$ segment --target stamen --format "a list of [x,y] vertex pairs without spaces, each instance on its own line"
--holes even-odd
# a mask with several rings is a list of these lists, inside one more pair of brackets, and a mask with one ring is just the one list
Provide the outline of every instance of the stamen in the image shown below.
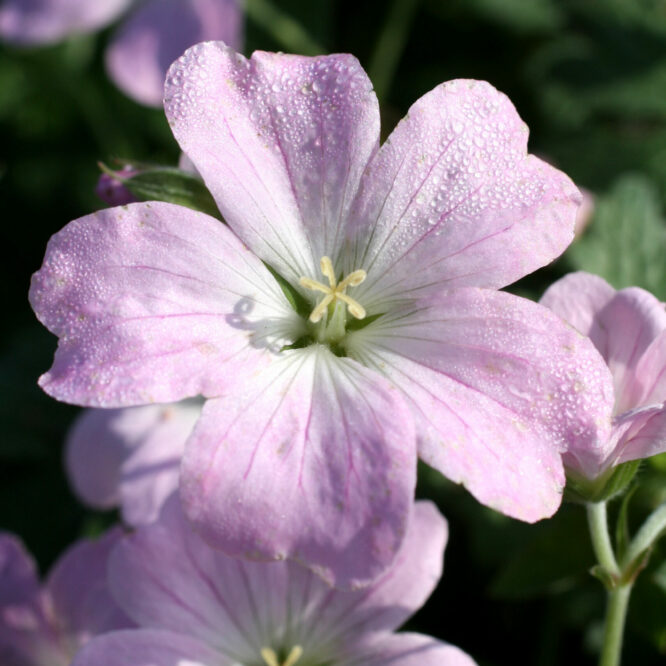
[[279,663],[277,655],[273,649],[265,647],[261,649],[260,653],[267,666],[294,666],[296,664],[303,654],[303,649],[300,645],[296,645],[291,650],[285,661],[281,664]]
[[329,286],[308,277],[301,277],[299,281],[302,286],[326,294],[320,303],[313,310],[309,318],[311,322],[316,323],[322,319],[329,305],[338,299],[346,303],[349,313],[357,319],[363,319],[366,315],[366,311],[360,303],[345,293],[346,288],[358,286],[365,280],[367,275],[365,271],[361,269],[353,271],[338,284],[336,280],[332,260],[327,256],[323,256],[320,261],[321,271],[328,280]]

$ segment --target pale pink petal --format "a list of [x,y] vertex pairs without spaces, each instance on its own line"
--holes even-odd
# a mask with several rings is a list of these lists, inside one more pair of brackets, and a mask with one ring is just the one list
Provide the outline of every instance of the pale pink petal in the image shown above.
[[291,558],[316,570],[321,576],[341,587],[365,584],[379,575],[393,560],[403,538],[412,501],[415,478],[415,452],[412,419],[398,392],[379,376],[348,359],[336,357],[324,346],[315,345],[289,354],[261,374],[247,379],[244,390],[207,403],[186,449],[181,472],[181,492],[188,515],[208,542],[231,555],[259,559]]
[[337,666],[475,666],[476,662],[471,657],[455,646],[444,643],[428,636],[412,633],[399,633],[399,634],[383,636],[359,655],[352,656],[337,663]]
[[614,424],[614,441],[619,441],[612,460],[613,464],[617,464],[649,457],[666,451],[666,407],[662,404],[656,406],[639,408],[626,413],[619,417]]
[[343,271],[364,268],[369,276],[357,290],[358,297],[368,293],[367,309],[377,300],[414,290],[458,286],[503,287],[555,259],[571,241],[580,194],[567,176],[536,157],[527,155],[528,130],[508,98],[485,82],[460,80],[442,84],[416,102],[371,162],[362,180],[361,193],[352,214],[356,227],[355,249]]
[[637,405],[643,405],[666,402],[666,330],[662,330],[653,340],[637,362],[633,372],[630,397],[631,402]]
[[171,204],[154,202],[104,210],[74,221],[50,239],[43,267],[33,276],[30,300],[41,322],[61,339],[52,369],[39,379],[45,391],[60,400],[85,405],[111,407],[154,402],[170,402],[198,394],[215,395],[256,368],[271,362],[298,319],[272,276],[223,224],[201,213]]
[[[0,662],[5,666],[32,666],[39,654],[48,654],[57,650],[54,642],[51,637],[42,602],[40,587],[34,562],[19,540],[11,534],[0,532]],[[58,659],[54,654],[54,663]]]
[[404,312],[383,316],[365,328],[350,335],[347,347],[351,356],[387,375],[405,393],[413,409],[418,431],[420,457],[450,479],[464,484],[481,502],[521,520],[534,521],[551,515],[558,508],[565,479],[560,455],[569,450],[582,451],[594,465],[606,458],[613,394],[608,369],[591,342],[542,306],[506,293],[470,288],[444,291]]
[[234,48],[240,48],[243,35],[242,19],[243,15],[239,0],[148,0],[122,25],[107,51],[106,61],[109,74],[119,88],[139,103],[158,107],[162,106],[165,78],[169,67],[189,47],[197,43],[212,40],[221,40]]
[[249,61],[221,43],[206,43],[190,49],[169,71],[165,93],[165,110],[177,141],[194,163],[214,197],[225,220],[249,247],[294,284],[300,276],[318,274],[319,259],[325,254],[335,258],[343,243],[347,216],[365,165],[379,143],[379,108],[370,82],[357,60],[351,55],[320,56],[315,58],[256,52]]
[[643,289],[632,287],[617,292],[615,296],[597,316],[598,326],[608,332],[606,348],[598,348],[606,360],[614,380],[616,400],[615,413],[619,414],[640,405],[645,396],[643,378],[637,371],[637,365],[655,339],[666,330],[666,310],[663,304],[651,294]]
[[[130,536],[114,551],[109,568],[109,576],[113,591],[122,607],[141,626],[182,632],[215,648],[222,653],[235,656],[239,662],[254,661],[261,644],[270,645],[274,636],[270,635],[271,619],[277,606],[280,616],[284,616],[289,577],[288,563],[255,563],[231,558],[213,549],[201,540],[183,516],[177,497],[166,504],[158,522],[142,528]],[[299,577],[314,577],[307,570],[299,568],[302,572]]]
[[132,622],[121,610],[111,596],[107,582],[107,565],[110,552],[122,538],[122,529],[114,528],[96,540],[81,541],[73,545],[63,554],[49,574],[45,587],[60,632],[79,645],[89,640],[92,636],[114,630],[133,626]]
[[552,284],[546,291],[540,300],[540,304],[550,309],[584,335],[588,336],[599,350],[607,349],[609,331],[599,325],[597,318],[599,314],[608,304],[612,300],[616,293],[615,289],[600,277],[586,272],[576,272],[569,274]]
[[[441,576],[444,550],[448,534],[446,522],[433,504],[426,502],[417,502],[403,546],[395,562],[387,572],[365,589],[352,592],[326,589],[325,585],[310,585],[302,603],[300,635],[297,642],[312,644],[318,650],[338,655],[355,653],[357,645],[363,644],[369,634],[394,631],[421,607],[437,585]],[[293,571],[289,581],[291,589],[302,575],[297,577],[298,571]]]
[[66,466],[70,482],[80,499],[85,503],[97,508],[120,506],[125,522],[134,526],[155,520],[164,501],[178,487],[179,469],[185,442],[201,412],[199,403],[182,402],[169,405],[153,405],[131,408],[86,410],[79,417],[69,433],[66,448]]
[[114,632],[97,638],[86,645],[75,657],[72,666],[239,666],[236,662],[225,657],[192,637],[174,632],[141,629]]
[[23,45],[36,45],[56,42],[72,34],[91,32],[113,21],[133,0],[5,0],[0,10],[0,36],[8,41]]

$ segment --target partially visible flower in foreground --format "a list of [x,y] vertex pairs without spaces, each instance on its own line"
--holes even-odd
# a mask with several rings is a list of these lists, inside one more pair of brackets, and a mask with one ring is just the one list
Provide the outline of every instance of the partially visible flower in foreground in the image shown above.
[[156,519],[164,502],[178,487],[179,470],[185,442],[201,412],[201,405],[193,400],[179,403],[116,409],[88,409],[79,416],[68,434],[65,460],[69,479],[76,493],[83,502],[95,508],[108,509],[119,506],[125,523],[133,526],[149,523]]
[[108,631],[134,626],[112,599],[107,588],[106,570],[109,553],[121,536],[120,530],[112,530],[97,541],[82,541],[71,547],[54,566],[44,586],[40,585],[33,560],[15,536],[0,532],[0,665],[5,666],[70,666],[74,653],[93,636]]
[[589,336],[607,363],[613,378],[615,394],[614,417],[610,435],[593,448],[582,445],[570,448],[564,456],[565,465],[569,471],[589,479],[600,477],[612,467],[622,463],[647,457],[666,451],[666,307],[650,293],[640,288],[632,287],[617,291],[600,277],[582,271],[568,275],[552,285],[540,301],[585,335]]
[[165,76],[170,64],[190,46],[198,42],[220,38],[238,49],[242,42],[242,12],[240,0],[149,0],[141,3],[136,0],[4,0],[0,5],[0,38],[24,46],[55,43],[73,34],[93,32],[111,23],[132,5],[138,5],[116,33],[107,51],[106,62],[109,75],[122,91],[139,103],[157,107],[161,106]]
[[42,269],[32,278],[31,301],[40,320],[61,338],[54,365],[39,381],[48,394],[67,402],[106,407],[172,401],[199,394],[209,399],[186,447],[180,478],[185,511],[207,541],[229,554],[257,559],[294,558],[339,585],[364,585],[390,565],[402,542],[413,501],[417,445],[423,459],[492,507],[529,522],[551,515],[559,505],[565,480],[561,456],[575,441],[580,445],[608,436],[612,398],[608,370],[591,343],[544,307],[496,290],[555,258],[571,240],[579,194],[567,176],[526,153],[527,130],[508,99],[485,82],[456,81],[440,85],[418,101],[380,148],[378,103],[367,76],[353,56],[302,57],[258,52],[249,61],[219,42],[191,48],[169,71],[165,106],[174,134],[208,187],[229,226],[196,211],[157,201],[105,210],[75,221],[51,239]]
[[432,503],[418,502],[403,547],[392,568],[368,588],[353,593],[331,589],[308,570],[289,562],[252,563],[230,558],[204,544],[183,518],[178,501],[169,501],[158,523],[142,528],[122,541],[112,554],[109,567],[109,583],[119,603],[140,628],[108,634],[91,642],[75,659],[72,666],[173,666],[177,663],[192,666],[389,666],[473,666],[474,662],[459,649],[424,635],[392,633],[425,602],[440,578],[447,531],[446,523]]

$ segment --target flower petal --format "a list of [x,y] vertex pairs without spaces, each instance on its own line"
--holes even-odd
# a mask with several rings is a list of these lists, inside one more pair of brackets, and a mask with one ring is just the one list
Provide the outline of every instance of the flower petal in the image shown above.
[[72,34],[91,32],[113,21],[134,0],[104,0],[103,2],[86,0],[5,0],[0,10],[0,36],[8,41],[23,45],[35,45],[56,42]]
[[666,402],[666,329],[656,336],[639,360],[634,371],[632,387],[632,400],[638,404],[662,403]]
[[57,649],[49,630],[42,603],[40,586],[34,562],[19,540],[9,533],[0,532],[0,658],[3,666],[29,666],[35,662],[40,653],[47,654]]
[[117,528],[109,531],[97,540],[80,541],[69,548],[60,558],[49,575],[46,586],[60,630],[77,644],[81,644],[95,635],[114,630],[133,626],[132,622],[121,610],[111,596],[107,581],[107,565],[110,552],[122,538],[122,530]]
[[441,84],[415,103],[372,161],[363,177],[360,196],[351,214],[356,226],[355,249],[343,271],[363,268],[369,276],[354,294],[371,310],[373,302],[413,290],[458,286],[502,287],[552,261],[571,243],[580,194],[567,176],[526,152],[528,131],[508,98],[485,82],[461,80]]
[[411,414],[397,392],[385,380],[348,359],[337,358],[325,347],[317,345],[293,352],[256,377],[249,377],[243,391],[207,403],[201,418],[187,444],[181,474],[181,492],[186,512],[207,541],[231,555],[259,559],[291,558],[310,567],[327,580],[341,587],[365,585],[390,565],[402,543],[413,498],[416,462]]
[[110,76],[121,90],[138,102],[151,106],[161,107],[163,97],[166,74],[171,64],[189,47],[197,43],[212,40],[221,40],[238,49],[242,41],[242,13],[239,0],[150,0],[136,10],[120,28],[106,53],[106,61]]
[[599,314],[613,298],[616,293],[615,289],[599,276],[585,272],[575,272],[565,276],[551,285],[546,291],[540,300],[540,304],[550,309],[584,335],[588,336],[600,351],[607,349],[607,339],[609,331],[599,325],[597,318]]
[[113,632],[96,638],[77,653],[71,666],[146,666],[238,666],[234,662],[189,636],[173,632],[142,629]]
[[613,394],[610,376],[603,360],[590,342],[544,307],[509,294],[487,290],[469,288],[446,291],[422,301],[402,315],[387,315],[349,336],[349,355],[387,375],[411,400],[418,432],[420,457],[452,480],[464,483],[480,501],[509,515],[530,522],[549,516],[558,508],[565,479],[560,454],[572,450],[596,463],[606,457]]
[[619,442],[611,459],[612,465],[650,457],[666,451],[666,406],[662,404],[654,406],[635,409],[620,416],[614,423],[614,440]]
[[78,418],[69,434],[66,451],[66,468],[74,489],[83,502],[97,508],[109,508],[120,505],[125,522],[133,526],[155,521],[163,502],[178,487],[179,469],[185,442],[201,411],[200,405],[192,401],[167,405],[152,405],[140,407],[108,410],[94,409],[84,411]]
[[53,368],[39,379],[44,390],[61,401],[107,407],[157,402],[170,402],[198,394],[215,395],[250,370],[271,362],[289,330],[299,322],[273,277],[223,224],[199,212],[165,203],[151,203],[104,210],[72,222],[50,240],[43,268],[33,276],[30,299],[40,321],[61,338]]
[[387,635],[383,637],[361,654],[343,661],[339,662],[339,666],[474,666],[476,663],[472,658],[457,647],[444,643],[428,636],[412,633],[401,633],[393,635]]
[[252,250],[295,285],[302,275],[319,276],[319,260],[324,254],[335,258],[344,240],[344,226],[364,168],[379,142],[379,108],[370,82],[357,60],[350,55],[307,57],[256,52],[249,61],[220,42],[194,46],[170,69],[165,90],[165,109],[176,139],[197,167],[229,225]]
[[[392,631],[400,626],[423,605],[436,586],[441,576],[444,550],[448,534],[446,522],[433,503],[421,501],[416,503],[404,544],[394,563],[386,573],[366,588],[353,592],[326,589],[323,584],[307,586],[308,594],[302,596],[300,636],[296,637],[301,644],[312,646],[313,653],[331,655],[331,662],[344,661],[341,655],[352,655],[371,633]],[[295,586],[296,570],[290,578],[290,588]]]

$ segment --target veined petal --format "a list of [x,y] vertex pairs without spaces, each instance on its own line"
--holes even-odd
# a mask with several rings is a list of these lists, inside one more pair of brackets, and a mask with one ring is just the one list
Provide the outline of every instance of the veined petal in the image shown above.
[[642,355],[635,368],[632,389],[631,399],[638,404],[662,403],[666,402],[666,329],[656,336]]
[[308,57],[256,52],[249,61],[220,42],[195,45],[170,68],[165,91],[165,110],[177,141],[194,163],[214,197],[225,219],[250,248],[295,285],[302,275],[318,276],[319,259],[326,254],[335,260],[343,241],[348,212],[365,166],[378,145],[379,131],[378,103],[369,80],[357,60],[351,55]]
[[21,45],[36,45],[56,42],[72,34],[91,32],[113,21],[134,0],[106,0],[102,1],[78,0],[5,0],[0,10],[0,36],[4,39]]
[[297,571],[292,572],[290,587],[301,587],[308,590],[294,610],[302,618],[294,641],[308,647],[313,653],[331,655],[331,661],[337,664],[345,656],[353,655],[367,639],[368,635],[395,630],[423,605],[441,578],[444,550],[448,536],[447,524],[433,503],[421,501],[416,503],[404,543],[394,563],[387,572],[366,588],[357,591],[331,590],[322,583],[296,586]]
[[442,84],[416,102],[372,160],[362,180],[360,194],[351,214],[355,226],[348,266],[343,266],[343,272],[362,267],[369,275],[354,295],[372,310],[374,302],[406,293],[457,286],[501,288],[553,260],[571,243],[580,194],[567,176],[527,152],[528,131],[508,98],[485,82],[460,80]]
[[186,441],[201,411],[199,403],[184,402],[167,405],[153,405],[131,408],[86,410],[79,416],[68,436],[66,451],[66,467],[70,481],[83,502],[97,508],[109,508],[120,505],[125,522],[133,526],[151,522],[156,519],[165,500],[178,486],[180,462]]
[[80,645],[95,635],[114,630],[133,626],[132,622],[121,610],[111,595],[107,581],[107,564],[110,553],[123,536],[121,528],[114,528],[96,540],[79,541],[69,548],[58,561],[50,573],[46,585],[56,620],[60,631]]
[[110,76],[122,91],[140,103],[152,106],[162,106],[166,73],[171,64],[189,47],[197,43],[212,40],[221,40],[235,48],[239,48],[242,41],[242,13],[239,0],[150,0],[141,6],[123,23],[108,49],[106,56],[106,61]]
[[455,646],[444,643],[428,636],[412,633],[400,633],[392,635],[388,634],[378,639],[375,643],[360,654],[339,662],[339,666],[475,666],[476,662],[471,657]]
[[421,458],[454,481],[463,483],[480,501],[507,514],[531,522],[551,515],[559,505],[565,478],[560,454],[574,450],[594,464],[606,458],[613,394],[609,371],[593,344],[542,306],[506,293],[470,288],[448,290],[420,302],[401,316],[385,316],[349,336],[348,350],[351,356],[388,376],[410,400],[415,416]]
[[248,377],[244,390],[207,403],[186,449],[181,472],[181,492],[186,512],[206,540],[231,555],[265,560],[289,558],[304,564],[338,587],[353,587],[369,583],[391,564],[403,540],[414,491],[416,456],[411,415],[398,392],[381,377],[350,360],[334,356],[327,348],[316,345],[291,353],[256,376]]
[[224,225],[202,213],[165,203],[150,203],[103,210],[72,222],[50,240],[43,266],[32,278],[30,301],[41,322],[61,339],[52,369],[39,379],[45,391],[60,400],[84,405],[109,407],[158,402],[171,402],[197,394],[216,395],[248,371],[269,363],[299,321],[271,274]]
[[192,637],[175,632],[141,629],[113,632],[96,638],[79,651],[73,661],[71,666],[157,666],[239,666],[234,661],[227,658]]

